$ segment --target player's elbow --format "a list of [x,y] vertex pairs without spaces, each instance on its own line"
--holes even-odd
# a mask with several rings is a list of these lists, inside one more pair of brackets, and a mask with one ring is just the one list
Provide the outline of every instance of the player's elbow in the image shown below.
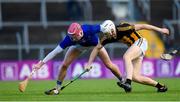
[[142,29],[152,30],[153,28],[153,26],[148,24],[142,24],[142,28],[141,26]]
[[135,27],[136,30],[148,29],[148,28],[147,24],[136,24]]
[[141,24],[140,27],[140,29],[146,29],[147,28],[147,24]]

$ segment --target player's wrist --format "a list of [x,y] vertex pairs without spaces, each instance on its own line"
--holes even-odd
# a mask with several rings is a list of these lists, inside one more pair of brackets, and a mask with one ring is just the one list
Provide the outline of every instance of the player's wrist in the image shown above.
[[40,66],[42,66],[46,63],[44,62],[41,60],[38,62]]

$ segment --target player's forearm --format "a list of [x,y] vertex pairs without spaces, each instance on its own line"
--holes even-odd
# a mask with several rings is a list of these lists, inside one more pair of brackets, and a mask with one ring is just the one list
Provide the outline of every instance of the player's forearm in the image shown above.
[[98,53],[102,47],[103,46],[99,44],[95,47],[94,48],[91,53],[89,58],[88,65],[89,66],[92,64],[96,57]]
[[36,67],[40,68],[41,67],[45,64],[41,59],[36,65]]
[[95,59],[98,53],[98,49],[96,48],[94,48],[90,55],[89,62],[88,60],[88,65],[91,65]]
[[162,29],[158,27],[151,25],[145,24],[145,28],[150,30],[154,30],[162,33]]
[[151,25],[147,24],[135,24],[135,30],[140,30],[144,29],[149,30],[154,30],[160,32],[161,32],[161,28]]
[[45,63],[52,59],[59,53],[63,51],[63,49],[58,45],[55,49],[48,54],[42,61],[44,63]]
[[161,28],[151,25],[145,24],[145,28],[152,30],[157,31],[163,34],[168,35],[170,34],[169,30],[166,28]]

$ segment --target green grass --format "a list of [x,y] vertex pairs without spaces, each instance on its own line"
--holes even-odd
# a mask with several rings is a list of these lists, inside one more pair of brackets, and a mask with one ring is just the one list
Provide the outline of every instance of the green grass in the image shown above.
[[[180,101],[180,79],[176,78],[172,78],[174,79],[156,79],[159,81],[166,84],[169,88],[167,92],[165,93],[157,93],[155,88],[153,87],[133,83],[133,92],[131,93],[126,93],[120,88],[116,85],[116,80],[107,79],[85,80],[78,80],[73,83],[67,87],[62,91],[60,95],[54,96],[48,96],[44,94],[44,91],[51,88],[55,86],[55,81],[30,81],[26,90],[26,92],[22,93],[21,94],[18,90],[18,81],[0,81],[0,101],[8,101],[12,100],[21,101],[57,101],[61,100],[66,101]],[[65,81],[65,83],[69,82],[70,81]]]

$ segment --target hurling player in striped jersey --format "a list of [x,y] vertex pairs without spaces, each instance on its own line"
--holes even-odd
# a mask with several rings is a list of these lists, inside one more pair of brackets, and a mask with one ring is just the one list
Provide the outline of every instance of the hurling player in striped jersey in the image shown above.
[[131,81],[137,82],[142,84],[149,85],[155,87],[156,87],[158,92],[165,92],[167,91],[167,87],[164,85],[148,77],[142,75],[141,72],[141,67],[143,59],[143,58],[148,47],[147,42],[147,40],[140,35],[137,31],[142,29],[153,30],[160,32],[166,35],[169,35],[169,30],[165,28],[160,28],[152,25],[146,24],[131,24],[127,22],[121,22],[117,25],[111,26],[111,33],[106,33],[106,35],[102,38],[100,42],[93,50],[91,54],[87,65],[85,68],[88,69],[90,68],[91,64],[100,50],[105,47],[102,47],[109,43],[120,42],[125,44],[129,47],[123,56],[126,72],[126,80],[124,83],[120,82],[118,82],[116,83],[126,91],[124,92],[131,92],[132,88],[131,85]]

